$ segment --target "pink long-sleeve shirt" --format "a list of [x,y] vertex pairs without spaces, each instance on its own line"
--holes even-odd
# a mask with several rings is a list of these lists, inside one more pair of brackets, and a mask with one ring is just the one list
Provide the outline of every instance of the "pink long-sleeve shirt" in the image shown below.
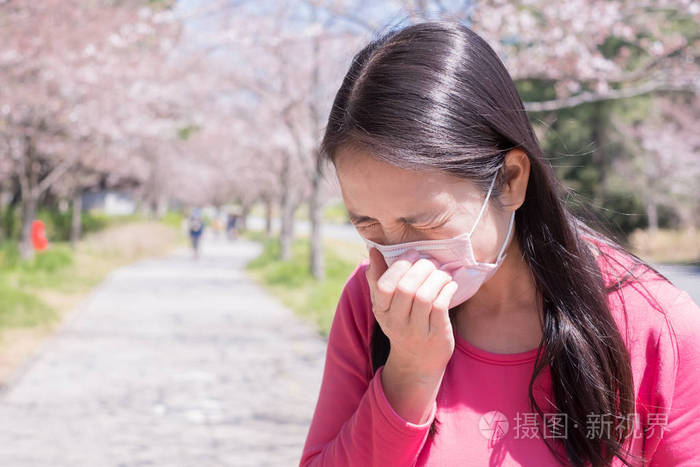
[[[547,400],[553,400],[550,375],[546,368],[538,377],[533,392],[538,404],[545,409],[545,425],[552,428],[538,431],[537,424],[543,421],[529,406],[528,389],[537,349],[515,354],[497,354],[475,347],[455,332],[456,347],[447,367],[428,420],[421,424],[411,423],[396,413],[386,398],[381,381],[383,366],[371,374],[370,339],[374,322],[369,289],[365,274],[369,259],[365,259],[355,269],[345,283],[330,330],[322,382],[317,403],[299,466],[461,466],[560,465],[545,444],[544,436],[552,442],[565,435],[561,423],[566,415],[553,411],[547,416]],[[629,350],[634,378],[636,406],[632,452],[649,460],[648,465],[663,466],[700,465],[700,310],[687,293],[651,273],[646,273],[640,280],[609,295],[610,308]],[[600,436],[601,430],[613,430],[621,421],[600,416],[588,418],[586,430],[592,436]],[[619,273],[619,267],[608,266],[598,261],[607,284]],[[435,417],[439,419],[438,432],[428,440],[428,431]],[[657,298],[660,308],[647,299],[642,284]],[[628,321],[624,317],[622,300],[627,306]],[[616,459],[613,465],[623,465]]]

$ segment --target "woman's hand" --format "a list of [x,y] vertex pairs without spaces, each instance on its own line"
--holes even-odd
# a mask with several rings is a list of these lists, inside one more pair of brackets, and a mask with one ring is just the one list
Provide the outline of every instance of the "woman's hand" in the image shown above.
[[401,372],[404,377],[413,378],[417,381],[432,382],[441,378],[446,366],[452,355],[455,345],[449,314],[449,303],[458,286],[449,274],[438,269],[435,262],[431,259],[423,258],[416,260],[420,254],[413,249],[403,255],[388,268],[381,253],[374,248],[370,248],[370,264],[366,271],[366,275],[370,289],[374,315],[381,328],[390,341],[391,348],[387,363]]
[[409,251],[388,267],[380,251],[370,248],[370,265],[365,273],[370,287],[373,312],[378,323],[390,341],[390,352],[381,374],[382,386],[387,399],[396,413],[412,423],[421,424],[426,422],[436,399],[446,366],[454,350],[455,344],[449,314],[449,303],[458,286],[447,272],[438,270],[434,261],[424,258],[418,259],[419,252]]

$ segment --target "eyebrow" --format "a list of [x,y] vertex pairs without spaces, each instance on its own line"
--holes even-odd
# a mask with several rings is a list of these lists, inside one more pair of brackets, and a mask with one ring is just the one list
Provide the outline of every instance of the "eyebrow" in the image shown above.
[[[417,224],[426,223],[435,219],[441,214],[439,213],[427,212],[404,217],[400,217],[395,220],[400,223]],[[354,223],[359,223],[369,221],[375,221],[377,220],[371,217],[353,213],[352,211],[348,210],[350,220]]]

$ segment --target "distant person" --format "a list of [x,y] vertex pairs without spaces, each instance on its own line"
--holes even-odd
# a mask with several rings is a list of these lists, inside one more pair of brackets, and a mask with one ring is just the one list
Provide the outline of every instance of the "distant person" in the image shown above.
[[212,221],[211,227],[215,237],[217,241],[220,241],[224,228],[223,224],[219,215],[217,214]]
[[227,223],[226,230],[229,241],[236,239],[238,235],[237,228],[238,215],[234,213],[228,213],[227,218]]
[[200,253],[200,242],[201,238],[204,228],[204,221],[202,217],[201,211],[195,209],[190,215],[188,222],[188,226],[190,239],[194,254],[195,259],[199,259]]

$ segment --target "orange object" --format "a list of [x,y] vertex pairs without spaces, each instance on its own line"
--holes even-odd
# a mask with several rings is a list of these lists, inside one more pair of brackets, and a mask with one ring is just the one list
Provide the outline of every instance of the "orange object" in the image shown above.
[[42,220],[34,220],[32,224],[31,233],[32,243],[35,250],[40,251],[45,250],[48,245],[48,240],[46,236],[45,226]]

